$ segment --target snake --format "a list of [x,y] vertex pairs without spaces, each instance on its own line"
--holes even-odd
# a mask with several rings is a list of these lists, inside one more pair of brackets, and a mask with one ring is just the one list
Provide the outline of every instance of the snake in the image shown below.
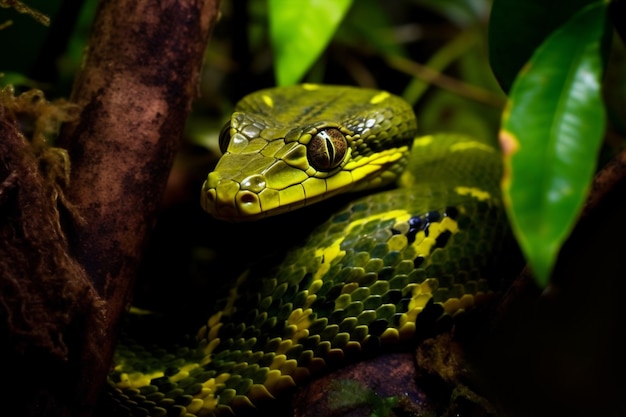
[[[258,246],[265,247],[307,225],[306,234],[297,244],[289,245],[274,266],[246,270],[224,286],[223,296],[206,307],[208,320],[186,344],[165,348],[125,340],[118,346],[109,380],[111,396],[119,415],[142,416],[210,416],[250,414],[284,397],[297,386],[334,367],[416,340],[421,332],[451,320],[485,301],[502,286],[497,266],[509,230],[499,189],[503,171],[500,149],[484,140],[452,132],[419,136],[414,110],[403,98],[385,91],[351,86],[306,84],[260,90],[241,98],[218,138],[223,154],[201,188],[201,205],[213,218],[235,224],[256,224],[290,214],[296,223],[258,238]],[[336,199],[338,207],[323,205]]]

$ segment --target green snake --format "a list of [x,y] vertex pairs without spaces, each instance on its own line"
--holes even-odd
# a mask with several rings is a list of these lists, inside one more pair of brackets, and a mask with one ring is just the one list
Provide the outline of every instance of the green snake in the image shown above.
[[[318,372],[399,343],[410,343],[422,329],[463,312],[491,294],[499,282],[493,268],[507,228],[499,192],[502,170],[499,150],[481,140],[452,134],[417,137],[417,122],[412,108],[399,97],[383,91],[362,88],[305,84],[259,91],[242,98],[220,135],[221,159],[204,184],[201,195],[202,207],[216,218],[231,221],[256,220],[308,206],[292,214],[306,224],[308,209],[326,218],[298,246],[290,248],[276,266],[241,274],[217,303],[207,307],[207,321],[190,344],[171,351],[129,343],[118,347],[114,370],[109,378],[115,402],[122,415],[163,415],[198,416],[231,415],[269,403]],[[348,203],[329,213],[321,202],[335,195],[351,196]],[[259,240],[269,246],[285,230]]]

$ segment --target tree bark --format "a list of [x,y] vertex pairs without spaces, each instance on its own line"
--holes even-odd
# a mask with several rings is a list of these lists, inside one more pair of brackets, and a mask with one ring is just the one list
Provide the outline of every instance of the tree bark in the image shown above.
[[71,162],[71,186],[66,194],[82,220],[68,225],[68,237],[72,254],[85,269],[104,305],[103,331],[98,335],[98,357],[81,365],[76,397],[84,401],[67,407],[70,415],[89,415],[97,403],[111,359],[120,315],[127,308],[140,259],[154,222],[175,152],[178,148],[192,100],[196,97],[204,50],[218,13],[218,0],[102,0],[99,5],[83,69],[76,80],[71,99],[81,110],[79,118],[64,127],[59,144],[68,150]]

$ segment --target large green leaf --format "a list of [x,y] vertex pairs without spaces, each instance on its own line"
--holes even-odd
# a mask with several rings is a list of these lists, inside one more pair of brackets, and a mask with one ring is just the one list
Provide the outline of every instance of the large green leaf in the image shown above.
[[274,55],[276,80],[278,85],[290,85],[299,81],[325,48],[335,32],[350,6],[353,0],[269,0],[269,11],[270,34]]
[[491,11],[489,23],[490,62],[494,73],[504,91],[508,92],[519,71],[530,58],[535,49],[546,39],[548,35],[563,24],[575,13],[594,0],[494,0]]
[[571,230],[583,203],[596,165],[596,158],[605,127],[605,113],[600,91],[600,82],[604,66],[602,50],[603,39],[607,26],[605,2],[597,2],[585,8],[575,15],[540,46],[514,82],[503,118],[500,140],[505,154],[505,174],[503,189],[513,229],[539,283],[543,285],[547,283],[559,248]]

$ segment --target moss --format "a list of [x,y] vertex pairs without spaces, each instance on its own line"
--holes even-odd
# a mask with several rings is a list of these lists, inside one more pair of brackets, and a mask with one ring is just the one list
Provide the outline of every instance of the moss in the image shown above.
[[15,96],[11,87],[0,90],[0,322],[4,353],[24,354],[32,351],[66,360],[69,344],[77,342],[76,330],[93,317],[98,307],[91,285],[83,269],[68,252],[67,239],[63,230],[61,218],[77,219],[71,206],[64,198],[64,189],[68,186],[69,161],[64,150],[50,146],[50,142],[56,135],[62,122],[72,119],[77,113],[75,106],[63,102],[53,103],[46,101],[41,91],[34,90]]

